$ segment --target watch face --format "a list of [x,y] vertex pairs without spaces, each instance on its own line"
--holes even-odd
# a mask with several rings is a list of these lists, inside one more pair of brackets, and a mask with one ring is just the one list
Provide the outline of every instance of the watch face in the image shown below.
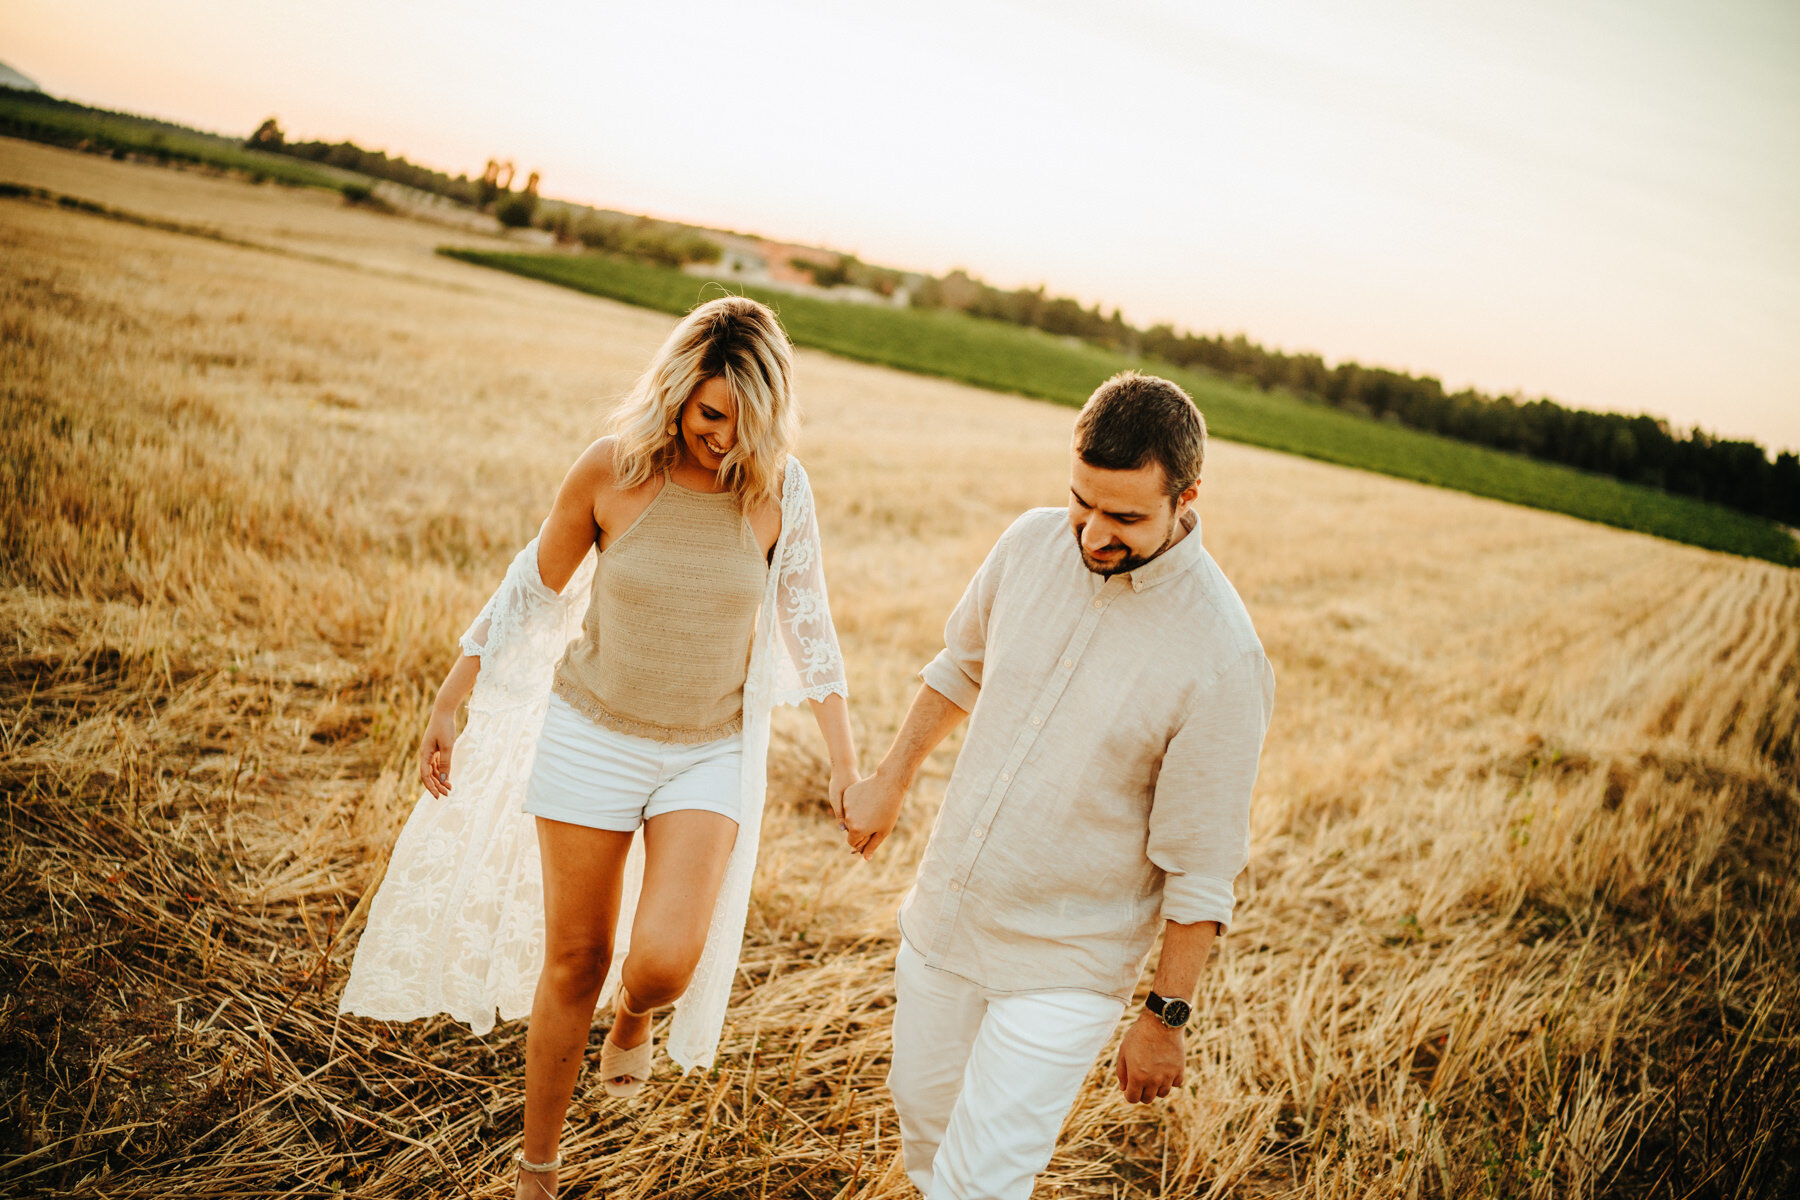
[[1184,1026],[1187,1022],[1191,1014],[1191,1007],[1188,1002],[1178,999],[1165,998],[1161,1018],[1167,1027],[1176,1028]]

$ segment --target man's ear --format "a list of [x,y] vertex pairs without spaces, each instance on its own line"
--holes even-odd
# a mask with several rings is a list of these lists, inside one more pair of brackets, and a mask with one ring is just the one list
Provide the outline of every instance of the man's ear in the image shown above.
[[1198,478],[1177,496],[1177,510],[1184,506],[1192,506],[1196,501],[1201,482]]

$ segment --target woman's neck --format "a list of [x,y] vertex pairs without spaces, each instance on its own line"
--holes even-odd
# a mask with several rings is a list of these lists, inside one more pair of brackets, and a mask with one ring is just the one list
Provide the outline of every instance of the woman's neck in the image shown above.
[[725,492],[729,488],[718,472],[710,470],[693,461],[685,448],[669,469],[669,475],[680,486],[692,491],[708,493]]

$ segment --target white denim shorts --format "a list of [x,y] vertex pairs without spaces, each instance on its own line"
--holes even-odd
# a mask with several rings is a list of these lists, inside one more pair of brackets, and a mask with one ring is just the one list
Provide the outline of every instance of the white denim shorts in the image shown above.
[[704,810],[739,820],[741,794],[742,732],[702,744],[665,743],[608,729],[589,719],[552,693],[523,807],[526,813],[558,821],[611,831],[632,832],[652,817],[676,810]]

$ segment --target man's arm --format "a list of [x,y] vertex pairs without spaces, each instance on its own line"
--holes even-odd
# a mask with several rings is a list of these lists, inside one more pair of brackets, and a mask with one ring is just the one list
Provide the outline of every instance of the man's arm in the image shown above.
[[[1171,1029],[1146,1008],[1127,1032],[1120,1047],[1115,1072],[1128,1103],[1145,1103],[1164,1096],[1181,1084],[1184,1073],[1186,1029]],[[1192,1002],[1202,972],[1220,927],[1213,920],[1186,924],[1169,921],[1165,923],[1162,953],[1152,983],[1152,990],[1164,997]]]
[[989,620],[1001,580],[1006,549],[1017,521],[990,550],[945,624],[945,648],[920,672],[922,683],[892,744],[874,774],[845,791],[842,821],[850,847],[868,859],[893,829],[907,791],[927,756],[976,706],[984,674]]
[[896,822],[906,794],[927,756],[968,714],[960,707],[928,685],[921,685],[889,750],[871,776],[851,786],[844,792],[843,807],[844,826],[850,846],[867,860],[891,832]]
[[[1236,657],[1209,683],[1205,695],[1166,749],[1156,783],[1149,822],[1146,856],[1165,872],[1162,907],[1165,924],[1163,950],[1152,988],[1161,995],[1190,1002],[1215,937],[1222,933],[1234,914],[1233,881],[1248,860],[1249,801],[1272,708],[1273,676],[1259,646]],[[1168,1029],[1159,1018],[1146,1012],[1130,1028],[1121,1046],[1116,1072],[1127,1099],[1135,1104],[1159,1098],[1182,1081],[1183,1031]]]

